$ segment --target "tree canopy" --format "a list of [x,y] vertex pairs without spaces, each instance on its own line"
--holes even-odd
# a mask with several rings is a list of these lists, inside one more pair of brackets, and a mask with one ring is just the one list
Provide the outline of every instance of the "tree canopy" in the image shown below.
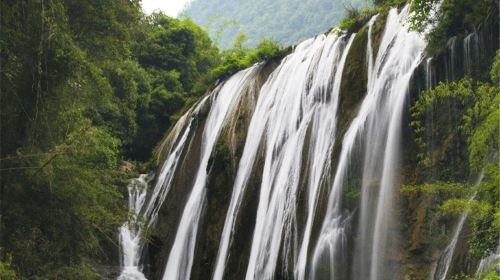
[[125,161],[147,161],[153,148],[171,124],[171,117],[181,109],[189,98],[203,94],[211,83],[210,72],[220,62],[219,52],[205,32],[189,20],[182,21],[159,14],[144,16],[138,0],[55,0],[51,1],[7,0],[0,3],[1,19],[0,39],[1,77],[0,127],[1,131],[0,156],[0,214],[0,278],[92,279],[96,276],[95,265],[118,262],[116,230],[126,219],[125,187],[138,168],[131,173]]

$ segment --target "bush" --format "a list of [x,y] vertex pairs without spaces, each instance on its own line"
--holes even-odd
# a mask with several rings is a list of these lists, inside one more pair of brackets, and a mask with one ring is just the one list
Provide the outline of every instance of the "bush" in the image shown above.
[[256,49],[251,49],[244,46],[245,38],[244,34],[240,34],[233,43],[233,47],[232,48],[222,52],[221,64],[212,71],[211,75],[213,80],[215,80],[228,77],[238,71],[251,66],[253,64],[267,60],[284,56],[290,49],[285,49],[278,43],[267,38],[263,38],[258,45]]
[[431,12],[438,0],[416,0],[411,2],[411,10],[413,13],[410,19],[410,25],[411,29],[421,32],[425,31],[426,26],[433,24],[435,25],[432,31],[427,34],[426,38],[428,42],[427,51],[431,56],[435,56],[446,50],[446,41],[453,36],[460,34],[465,34],[474,30],[478,30],[485,26],[498,26],[498,5],[497,1],[491,0],[444,0],[441,5],[440,10],[437,17],[431,16]]

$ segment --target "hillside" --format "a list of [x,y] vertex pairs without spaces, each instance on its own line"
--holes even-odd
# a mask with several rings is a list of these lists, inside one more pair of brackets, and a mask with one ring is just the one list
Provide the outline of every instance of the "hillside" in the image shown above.
[[326,31],[330,28],[337,25],[344,16],[346,7],[361,7],[365,0],[312,0],[308,1],[294,0],[278,0],[274,1],[258,0],[194,0],[184,12],[184,16],[192,17],[196,23],[208,29],[209,33],[219,46],[225,49],[231,46],[231,43],[240,32],[247,35],[248,45],[254,47],[262,37],[269,37],[285,45],[295,44],[304,39]]

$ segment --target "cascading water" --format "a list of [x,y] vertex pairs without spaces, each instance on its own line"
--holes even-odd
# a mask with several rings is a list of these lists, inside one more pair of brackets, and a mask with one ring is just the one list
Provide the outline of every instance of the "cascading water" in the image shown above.
[[[384,110],[378,111],[374,120],[375,126],[371,126],[368,130],[366,154],[371,154],[367,151],[374,151],[385,143],[385,151],[379,155],[374,155],[366,165],[363,174],[369,174],[365,170],[376,170],[382,158],[383,165],[380,182],[372,242],[373,246],[371,260],[370,279],[394,279],[398,275],[394,265],[388,261],[390,249],[394,248],[393,242],[398,238],[397,233],[391,228],[395,225],[393,221],[398,190],[398,175],[401,171],[398,169],[402,121],[410,80],[415,69],[420,63],[425,45],[423,39],[420,35],[408,31],[403,25],[408,15],[409,5],[399,14],[394,33],[394,38],[387,42],[387,49],[385,43],[385,39],[389,34],[388,29],[391,25],[387,25],[380,49],[383,51],[388,50],[385,54],[379,51],[374,68],[372,83],[368,95],[372,89],[379,96],[386,94],[385,110],[389,110],[387,116]],[[363,188],[370,187],[364,179],[373,180],[373,178],[363,177]],[[373,210],[363,209],[361,215],[369,214]],[[380,132],[387,128],[387,136]],[[388,21],[392,20],[389,15]]]
[[[353,121],[350,128],[345,134],[342,146],[343,148],[341,152],[337,170],[335,177],[333,187],[330,196],[327,215],[323,224],[318,242],[315,249],[313,261],[312,278],[317,278],[316,268],[320,266],[320,262],[324,262],[324,259],[329,260],[329,277],[334,279],[337,273],[336,260],[339,256],[339,250],[345,247],[345,227],[348,217],[345,217],[340,205],[342,186],[345,182],[344,177],[347,171],[347,166],[351,150],[355,142],[358,126],[357,124],[360,119],[359,115]],[[368,46],[367,50],[368,72],[372,73],[373,64],[371,42],[371,37],[372,27],[376,19],[375,15],[368,24]]]
[[[192,174],[192,182],[182,186],[187,196],[180,206],[181,218],[173,223],[175,228],[159,254],[169,254],[163,271],[154,271],[165,280],[199,278],[201,274],[191,274],[197,263],[203,265],[204,277],[220,280],[236,273],[247,280],[284,278],[303,279],[400,279],[399,260],[396,253],[401,251],[398,224],[400,157],[402,129],[411,78],[414,71],[423,60],[424,42],[421,35],[408,30],[405,23],[409,15],[409,6],[399,9],[392,9],[388,12],[383,33],[373,34],[378,19],[375,15],[367,24],[363,36],[338,31],[307,40],[298,45],[269,76],[260,90],[255,104],[245,104],[251,108],[241,145],[241,157],[230,168],[236,168],[227,181],[234,182],[222,213],[213,219],[218,224],[206,232],[201,230],[209,211],[203,212],[211,197],[206,184],[219,175],[211,173],[210,160],[218,143],[235,132],[228,128],[241,120],[233,118],[246,93],[245,88],[255,80],[261,65],[256,65],[232,76],[180,119],[163,146],[166,157],[151,193],[147,192],[146,175],[135,180],[129,187],[131,218],[120,230],[124,267],[120,279],[145,279],[140,266],[144,232],[155,224],[159,212],[173,184],[176,189],[178,162],[184,160],[183,151],[195,153],[194,169],[184,173]],[[359,50],[359,41],[366,45],[366,55],[357,60],[366,60],[366,95],[357,97],[350,116],[345,117],[339,105],[349,93],[343,91],[343,75],[353,71],[349,66],[351,48]],[[252,210],[253,235],[244,234],[245,240],[238,239],[241,214]],[[433,81],[432,58],[425,61],[425,87],[430,88],[439,81]],[[455,77],[455,38],[449,42],[452,60],[447,62],[449,77]],[[344,198],[354,189],[360,192],[354,207],[347,206]],[[210,107],[197,130],[193,118],[202,107]],[[195,150],[185,149],[196,133],[201,144]],[[210,246],[199,250],[203,238],[213,233],[213,228],[218,231],[216,236],[210,236]],[[244,200],[253,187],[255,192],[247,206]],[[246,244],[234,246],[236,240]],[[217,255],[211,248],[218,245]],[[243,260],[232,264],[232,258]],[[342,130],[337,128],[340,119]]]
[[128,223],[124,224],[120,229],[120,238],[119,238],[122,250],[122,265],[123,269],[118,279],[132,279],[141,280],[146,279],[139,266],[140,256],[139,252],[141,243],[141,238],[140,233],[142,225],[140,219],[140,211],[142,208],[146,199],[147,189],[148,184],[147,181],[147,175],[143,174],[138,178],[132,180],[128,187],[130,217]]
[[477,32],[473,32],[464,38],[463,46],[464,58],[464,69],[466,74],[470,74],[472,65],[475,60],[476,62],[479,58],[479,37]]
[[348,49],[353,37],[330,35],[328,37],[320,36],[313,40],[307,41],[298,46],[294,53],[285,60],[262,92],[268,112],[266,123],[265,160],[256,223],[247,272],[246,279],[271,279],[275,273],[281,248],[282,252],[282,266],[285,271],[292,270],[299,254],[298,275],[303,274],[312,220],[312,216],[308,217],[304,239],[299,253],[296,219],[297,189],[302,168],[301,163],[303,151],[299,147],[303,147],[308,127],[312,125],[312,142],[310,146],[312,150],[320,149],[323,153],[315,156],[323,157],[322,159],[313,157],[310,162],[317,173],[310,174],[308,205],[308,215],[313,215],[319,186],[324,168],[334,136],[335,126],[335,115],[341,76]]
[[[438,260],[435,271],[433,277],[434,280],[445,280],[448,275],[448,273],[454,254],[457,243],[469,213],[468,211],[465,211],[460,217],[459,221],[456,227],[453,237],[451,241],[445,249]],[[475,184],[475,186],[479,185],[483,178],[483,172],[481,172]],[[470,199],[471,202],[475,198],[476,194],[475,192]]]
[[455,79],[456,75],[456,63],[457,41],[457,37],[455,36],[451,38],[450,38],[447,43],[447,47],[449,51],[449,62],[446,66],[447,70],[446,77],[448,81],[451,81]]
[[258,64],[248,69],[241,71],[234,75],[214,92],[211,97],[213,99],[211,108],[207,118],[202,138],[201,155],[200,161],[191,193],[184,209],[181,220],[178,227],[174,243],[169,256],[164,274],[163,279],[167,280],[176,279],[189,279],[193,260],[198,226],[206,192],[205,185],[207,177],[207,167],[212,151],[222,127],[226,120],[226,116],[234,109],[241,95],[244,91],[245,85],[250,82],[258,68]]
[[[297,279],[304,279],[306,271],[308,251],[313,223],[317,205],[321,186],[329,172],[330,167],[328,164],[331,160],[330,158],[335,139],[338,105],[342,75],[347,55],[355,35],[352,35],[342,53],[334,76],[331,97],[331,101],[316,109],[313,119],[311,142],[309,151],[310,165],[310,170],[308,186],[308,204],[306,224],[298,257],[295,273]],[[321,71],[316,86],[321,90],[328,87],[329,81]],[[333,51],[338,58],[341,54],[335,47]],[[328,59],[324,59],[329,63]]]
[[426,89],[431,89],[433,85],[432,74],[432,57],[426,60],[425,72],[426,84]]
[[492,253],[488,256],[482,259],[481,259],[480,263],[476,272],[476,278],[480,280],[483,275],[483,273],[486,273],[493,270],[500,271],[500,267],[499,263],[500,257],[500,246],[498,247],[497,247],[496,251]]
[[452,261],[453,256],[459,237],[464,225],[465,221],[468,217],[467,213],[463,213],[460,218],[452,239],[440,257],[437,264],[435,272],[433,278],[435,280],[445,280]]
[[[180,118],[170,134],[169,137],[178,141],[175,145],[173,140],[169,152],[169,156],[162,166],[161,170],[157,178],[153,193],[147,198],[149,176],[144,174],[138,178],[133,180],[128,187],[129,197],[129,207],[130,217],[129,221],[120,227],[120,234],[119,238],[122,251],[122,263],[123,269],[118,279],[121,280],[142,280],[146,279],[139,264],[144,242],[144,233],[146,229],[154,224],[158,212],[170,188],[170,184],[174,174],[175,169],[179,161],[180,156],[190,132],[191,122],[191,114],[193,110],[189,110],[184,116]],[[206,101],[205,98],[194,111],[198,111]]]
[[[425,45],[423,40],[418,34],[408,31],[403,24],[408,14],[408,6],[399,13],[394,8],[389,12],[385,30],[374,65],[370,67],[371,55],[369,55],[368,92],[362,104],[358,114],[345,134],[333,187],[331,192],[328,210],[315,251],[315,264],[326,257],[341,254],[345,237],[345,225],[350,217],[341,210],[341,198],[353,150],[361,142],[365,148],[365,156],[362,171],[361,209],[356,261],[356,279],[397,279],[397,266],[388,263],[388,250],[397,236],[390,228],[394,226],[392,214],[396,197],[399,151],[399,145],[404,107],[411,75],[420,62]],[[336,270],[334,260],[330,257],[331,267],[330,278],[334,278]],[[376,198],[371,197],[375,191]]]
[[336,111],[342,71],[348,50],[353,37],[349,38],[345,35],[331,34],[306,41],[299,45],[294,52],[286,58],[262,88],[254,116],[251,121],[243,155],[239,165],[231,202],[226,219],[218,256],[214,279],[222,279],[234,221],[245,185],[252,168],[259,146],[263,143],[266,151],[260,197],[257,213],[256,224],[246,279],[271,279],[276,269],[282,241],[284,246],[285,265],[293,266],[298,252],[295,227],[296,195],[300,173],[301,151],[296,149],[304,144],[307,129],[311,124],[313,133],[310,153],[313,155],[311,162],[314,174],[311,174],[308,218],[305,236],[301,248],[298,273],[303,275],[311,226],[318,190],[334,136]]

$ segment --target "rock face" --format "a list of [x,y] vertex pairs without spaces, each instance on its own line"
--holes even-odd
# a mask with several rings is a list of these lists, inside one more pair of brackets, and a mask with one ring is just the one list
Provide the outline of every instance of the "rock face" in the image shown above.
[[[260,66],[252,82],[244,91],[237,105],[237,110],[230,112],[229,122],[223,127],[209,163],[207,171],[210,175],[207,181],[207,194],[204,211],[212,214],[205,217],[201,223],[199,234],[205,241],[200,249],[202,253],[196,255],[195,266],[201,268],[193,272],[193,277],[197,279],[203,279],[205,275],[211,271],[217,249],[218,236],[220,237],[221,229],[225,216],[225,212],[231,192],[231,186],[234,180],[235,170],[242,148],[243,142],[246,136],[246,129],[255,105],[261,87],[269,75],[277,66],[278,61],[268,61]],[[206,102],[202,109],[192,116],[194,120],[189,137],[189,143],[181,156],[180,161],[171,184],[171,189],[159,213],[157,224],[151,234],[151,240],[145,253],[146,268],[150,279],[161,279],[166,260],[175,238],[176,228],[182,215],[183,207],[186,203],[195,179],[193,175],[198,167],[200,160],[200,148],[203,144],[202,139],[205,126],[205,121],[211,106],[210,102]],[[170,133],[157,150],[157,158],[166,158],[171,147],[177,141],[169,137]]]
[[[371,175],[366,173],[366,159],[369,153],[365,132],[372,123],[367,122],[354,137],[352,150],[348,147],[350,130],[363,117],[360,112],[370,93],[373,79],[384,81],[385,90],[373,94],[386,94],[397,80],[382,80],[372,68],[374,63],[385,67],[384,56],[395,55],[387,37],[397,17],[404,19],[406,9],[379,15],[352,34],[331,34],[306,41],[295,48],[291,54],[281,60],[268,61],[258,66],[254,76],[243,85],[233,109],[227,112],[206,166],[200,218],[196,220],[197,229],[189,239],[194,241],[193,254],[181,253],[177,271],[188,271],[188,274],[165,275],[165,268],[175,245],[179,224],[186,213],[186,205],[193,191],[205,143],[204,133],[212,128],[207,126],[207,119],[217,101],[217,89],[209,95],[200,110],[185,113],[192,119],[188,142],[183,150],[168,192],[149,235],[142,259],[147,279],[181,279],[187,275],[192,279],[239,279],[247,278],[258,279],[331,279],[365,279],[361,267],[370,272],[387,269],[388,263],[394,272],[390,279],[430,279],[440,255],[450,239],[457,222],[440,216],[437,205],[446,198],[439,195],[416,193],[400,195],[398,187],[405,184],[417,184],[433,174],[418,165],[414,131],[410,127],[409,106],[422,90],[441,81],[457,79],[466,74],[471,75],[494,54],[497,42],[485,31],[478,31],[475,37],[454,38],[457,42],[476,40],[486,50],[480,55],[460,44],[450,44],[450,50],[427,65],[423,49],[414,51],[419,57],[393,61],[417,62],[408,79],[407,91],[394,94],[406,94],[400,117],[401,133],[395,140],[401,147],[394,172],[396,192],[391,195],[393,221],[382,232],[394,237],[389,247],[380,249],[362,247],[362,202],[373,206],[370,211],[376,212],[385,175],[375,167]],[[451,139],[438,139],[433,143],[436,159],[466,177],[467,170],[460,162],[464,155],[454,152],[463,148],[449,145],[459,145]],[[452,274],[471,273],[479,262],[468,255],[466,228],[461,235],[451,267]],[[235,202],[235,187],[243,175],[240,169],[249,141],[255,141],[258,148],[252,156],[242,189]],[[330,104],[334,115],[332,134],[319,134],[317,124],[328,120],[323,116],[314,116]],[[158,164],[166,159],[177,141],[172,131],[157,148]],[[259,139],[251,139],[250,128],[259,126],[254,119],[256,113],[269,113]],[[315,163],[315,154],[321,146],[318,136],[329,141],[321,164]],[[342,182],[335,182],[342,164],[341,159],[347,148],[349,163]],[[393,36],[409,36],[404,27],[398,27]],[[296,99],[275,98],[265,104],[267,93]],[[374,250],[380,250],[381,265],[371,256]],[[229,237],[225,252],[220,255],[225,233]],[[381,102],[371,115],[384,110],[385,101]],[[475,57],[463,63],[457,57]],[[383,276],[370,276],[372,280],[387,279]],[[321,239],[331,248],[321,249]],[[215,268],[221,268],[223,277],[219,278]],[[376,231],[376,220],[368,231]],[[391,150],[385,142],[380,149]],[[313,180],[319,167],[319,180]],[[298,96],[285,94],[296,90]],[[337,194],[335,184],[342,184]],[[237,211],[230,211],[235,203]],[[360,258],[364,253],[368,259]]]

